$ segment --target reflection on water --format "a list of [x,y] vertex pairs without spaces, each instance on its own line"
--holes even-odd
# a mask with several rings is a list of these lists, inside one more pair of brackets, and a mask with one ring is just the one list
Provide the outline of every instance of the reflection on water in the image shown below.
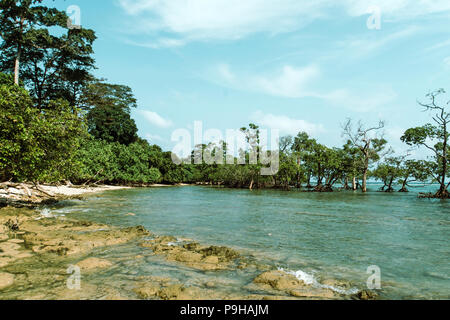
[[[236,190],[201,187],[181,187],[176,188],[137,189],[108,192],[84,201],[73,201],[52,209],[52,213],[94,220],[98,222],[122,226],[143,225],[154,233],[193,239],[202,243],[229,246],[250,254],[264,263],[295,272],[301,270],[320,279],[330,277],[350,280],[359,287],[363,288],[369,275],[365,272],[370,265],[380,266],[382,275],[383,296],[387,298],[450,298],[449,256],[450,203],[445,201],[417,199],[417,190],[407,194],[372,192],[365,194],[350,192],[339,192],[322,194],[266,190],[261,191]],[[236,283],[249,283],[254,275],[244,271],[234,271],[211,274],[194,271],[166,263],[160,259],[151,257],[142,263],[124,261],[107,275],[111,280],[117,278],[117,283],[123,283],[120,279],[128,274],[153,274],[170,275],[194,283],[205,281],[212,277],[231,292],[237,288]],[[129,247],[128,251],[138,249]]]

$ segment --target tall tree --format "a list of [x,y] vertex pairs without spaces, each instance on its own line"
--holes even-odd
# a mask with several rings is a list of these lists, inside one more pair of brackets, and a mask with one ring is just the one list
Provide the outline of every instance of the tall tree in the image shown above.
[[434,124],[425,124],[424,126],[408,129],[400,140],[411,146],[420,147],[425,147],[433,152],[435,163],[433,173],[433,177],[440,185],[438,192],[433,196],[437,198],[450,198],[448,190],[450,183],[446,184],[446,179],[449,175],[449,154],[450,152],[448,127],[450,123],[450,114],[446,108],[450,102],[438,101],[440,96],[445,93],[445,89],[441,89],[428,94],[429,102],[425,103],[419,102],[420,106],[424,107],[424,111],[435,113],[432,117]]
[[377,161],[381,158],[380,153],[385,149],[387,142],[382,136],[381,130],[385,127],[384,122],[380,121],[378,126],[367,128],[363,125],[361,121],[358,122],[356,129],[353,128],[353,122],[349,118],[343,126],[343,135],[347,137],[351,145],[359,150],[362,162],[362,177],[363,175],[362,191],[367,193],[367,181],[369,168],[372,163]]
[[301,172],[306,173],[307,177],[307,188],[311,188],[311,179],[313,172],[313,164],[311,158],[314,148],[317,143],[315,139],[310,138],[307,133],[303,132],[299,132],[295,138],[291,147],[293,154],[296,158],[297,170],[297,187],[301,187]]
[[67,14],[63,11],[41,5],[42,0],[0,0],[0,36],[2,40],[0,47],[1,54],[0,71],[14,73],[15,84],[19,84],[19,79],[21,78],[35,100],[36,104],[41,107],[52,99],[63,98],[73,105],[76,105],[76,98],[80,91],[81,85],[90,78],[89,72],[93,67],[94,61],[91,56],[93,52],[92,45],[96,35],[92,30],[80,28],[69,28]]
[[58,25],[58,17],[55,16],[59,13],[56,9],[50,9],[44,6],[38,6],[43,0],[0,0],[0,35],[3,41],[0,47],[1,50],[8,53],[14,62],[14,81],[17,86],[19,82],[20,66],[22,53],[25,48],[35,46],[34,38],[30,36],[30,32],[42,26],[47,27]]
[[246,160],[248,160],[249,165],[249,169],[251,173],[251,179],[249,189],[252,190],[254,186],[256,180],[257,187],[259,187],[259,174],[261,169],[260,156],[260,131],[259,126],[255,125],[256,124],[251,123],[248,128],[245,127],[241,128],[241,132],[244,134],[249,147],[249,152],[246,152]]
[[357,178],[360,174],[361,170],[360,169],[362,161],[361,160],[361,156],[358,148],[355,148],[349,140],[343,147],[344,155],[344,159],[343,164],[345,168],[346,175],[344,178],[344,189],[349,189],[348,184],[348,180],[351,179],[352,183],[352,187],[350,188],[354,191],[357,190]]
[[88,110],[87,119],[89,133],[97,139],[104,140],[110,142],[118,142],[122,144],[128,145],[138,140],[137,132],[138,130],[135,122],[130,115],[131,109],[137,106],[137,102],[133,95],[131,88],[121,85],[109,84],[98,80],[93,82],[85,88],[81,99],[83,109]]

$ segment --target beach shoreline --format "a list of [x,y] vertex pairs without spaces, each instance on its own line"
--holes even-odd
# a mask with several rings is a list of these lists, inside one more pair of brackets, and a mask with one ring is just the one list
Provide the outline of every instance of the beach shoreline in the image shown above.
[[70,184],[64,185],[46,185],[48,184],[39,185],[27,183],[16,183],[4,182],[0,184],[0,208],[8,206],[17,207],[37,207],[43,205],[53,204],[59,202],[57,201],[72,199],[80,199],[86,196],[101,193],[107,191],[112,191],[136,188],[157,188],[180,187],[189,186],[189,184],[169,185],[164,184],[134,185],[75,185]]

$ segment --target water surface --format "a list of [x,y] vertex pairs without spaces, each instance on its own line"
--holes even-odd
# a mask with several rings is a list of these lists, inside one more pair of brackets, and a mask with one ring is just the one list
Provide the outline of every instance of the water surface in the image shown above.
[[[205,244],[229,246],[253,255],[261,262],[290,271],[302,270],[318,279],[335,278],[350,280],[357,288],[364,288],[368,277],[367,268],[373,265],[379,266],[382,274],[382,297],[398,299],[413,298],[424,299],[437,298],[450,298],[450,284],[449,267],[450,203],[446,201],[419,199],[416,193],[424,189],[415,189],[408,194],[394,193],[390,194],[372,191],[367,194],[356,192],[312,193],[276,191],[272,190],[254,191],[191,186],[186,187],[139,189],[112,191],[81,201],[70,202],[70,207],[53,208],[53,212],[120,226],[144,225],[148,230],[160,235],[172,235],[183,238],[190,238]],[[132,274],[165,273],[195,283],[212,278],[229,284],[229,290],[243,290],[238,288],[251,280],[254,275],[241,272],[201,273],[152,259],[142,266],[133,266]]]

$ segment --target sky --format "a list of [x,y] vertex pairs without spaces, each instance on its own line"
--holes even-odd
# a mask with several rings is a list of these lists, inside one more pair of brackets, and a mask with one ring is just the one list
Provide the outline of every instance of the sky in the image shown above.
[[379,120],[386,121],[385,136],[396,151],[402,152],[407,148],[399,140],[405,130],[431,121],[430,115],[418,107],[417,100],[426,101],[426,93],[441,88],[450,89],[450,1],[446,0],[244,0],[82,0],[54,1],[47,0],[48,4],[65,10],[71,6],[78,6],[81,16],[72,15],[83,27],[95,29],[98,39],[94,45],[97,68],[95,75],[111,82],[130,86],[138,100],[138,108],[131,113],[138,126],[140,136],[170,151],[176,143],[170,140],[174,131],[183,128],[193,131],[194,121],[202,121],[204,129],[218,129],[224,133],[228,129],[238,129],[254,122],[263,128],[280,130],[281,135],[295,135],[300,131],[305,131],[322,143],[332,146],[341,146],[344,140],[341,127],[346,118],[361,120],[369,126],[377,125]]

